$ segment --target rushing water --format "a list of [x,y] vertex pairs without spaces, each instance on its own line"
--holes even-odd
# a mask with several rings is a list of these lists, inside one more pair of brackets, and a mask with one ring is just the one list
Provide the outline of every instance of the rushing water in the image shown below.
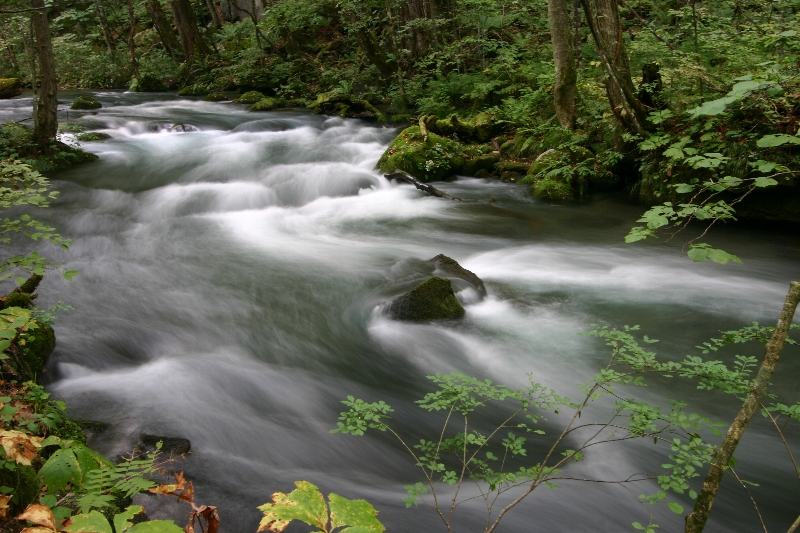
[[[577,335],[594,324],[641,324],[660,352],[678,358],[715,333],[753,320],[774,323],[790,279],[798,277],[799,237],[733,227],[717,231],[718,243],[741,256],[744,265],[693,264],[674,247],[621,242],[642,209],[613,199],[597,199],[585,205],[550,204],[533,199],[522,187],[489,180],[461,179],[440,186],[455,196],[481,200],[495,197],[495,207],[430,198],[410,186],[389,183],[372,167],[397,130],[297,111],[254,114],[240,106],[160,96],[105,93],[100,112],[60,117],[112,135],[105,143],[84,143],[101,160],[53,176],[61,195],[44,217],[74,241],[70,252],[43,251],[80,275],[70,283],[51,275],[41,285],[41,308],[60,300],[76,307],[57,320],[58,346],[48,366],[49,388],[67,401],[73,414],[112,425],[90,443],[111,456],[131,450],[141,432],[189,438],[194,449],[186,464],[187,476],[195,482],[198,502],[219,505],[225,533],[255,531],[260,514],[255,508],[276,491],[290,491],[293,480],[308,479],[326,491],[370,500],[391,532],[441,531],[441,525],[429,508],[404,509],[402,485],[419,481],[411,460],[386,434],[355,437],[329,434],[347,394],[392,403],[399,428],[416,438],[433,435],[437,421],[412,403],[431,388],[424,375],[455,370],[516,386],[525,385],[526,375],[571,396],[604,362],[607,350],[598,340]],[[617,486],[566,482],[557,490],[541,489],[508,515],[500,531],[627,531],[632,521],[647,522],[647,513],[630,494]],[[443,252],[485,280],[489,298],[466,304],[466,318],[458,323],[414,325],[386,319],[381,304],[425,278],[419,262]],[[781,443],[759,418],[748,431],[739,451],[742,476],[761,485],[750,488],[772,530],[786,530],[799,511],[798,485]],[[659,470],[667,448],[647,443],[594,449],[570,474],[621,479],[635,472]],[[728,478],[707,531],[756,531],[760,527],[746,493]],[[706,416],[729,421],[736,403],[671,381],[641,391],[644,397],[664,406],[672,396],[687,399]],[[798,401],[799,351],[787,349],[774,383],[790,402]],[[480,506],[462,508],[456,532],[483,531]],[[649,508],[664,531],[681,530],[681,518],[662,507]],[[0,115],[17,119],[30,112],[30,99],[4,102]],[[543,426],[552,436],[562,419],[553,415]],[[634,495],[657,490],[648,485],[631,488]],[[786,433],[796,448],[800,431]],[[150,515],[176,513],[167,507]]]

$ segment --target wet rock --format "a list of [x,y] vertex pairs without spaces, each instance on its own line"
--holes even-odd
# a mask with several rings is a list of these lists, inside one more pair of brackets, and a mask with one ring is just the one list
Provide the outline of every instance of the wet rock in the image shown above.
[[429,132],[426,140],[418,126],[412,126],[402,131],[379,160],[377,166],[383,173],[390,173],[396,170],[401,170],[424,182],[437,181],[459,173],[463,168],[465,160],[464,151],[464,146],[457,142]]
[[459,291],[470,287],[476,291],[481,299],[487,296],[487,292],[484,283],[477,275],[461,266],[458,262],[451,258],[442,254],[439,254],[426,262],[434,269],[434,274],[447,276]]
[[99,132],[89,132],[77,135],[77,140],[84,142],[94,142],[103,141],[111,138],[111,135],[105,133]]
[[484,143],[489,141],[495,136],[503,132],[506,126],[505,122],[499,121],[489,113],[483,112],[477,115],[473,121],[461,121],[457,116],[453,115],[446,119],[441,119],[433,115],[420,117],[428,130],[438,135],[448,137],[454,137],[463,142],[477,142]]
[[71,105],[71,109],[78,110],[92,110],[101,108],[102,104],[96,99],[92,96],[78,96]]
[[464,309],[455,296],[451,283],[448,279],[440,277],[434,277],[425,281],[407,293],[394,300],[389,307],[389,315],[396,320],[420,321],[458,319],[463,317],[465,313]]
[[308,108],[319,114],[335,115],[344,118],[356,118],[383,123],[387,122],[385,116],[376,108],[366,100],[359,100],[347,95],[320,93],[314,102],[308,105]]
[[146,451],[154,451],[158,442],[162,442],[161,452],[173,455],[182,455],[191,452],[191,445],[188,439],[177,437],[171,437],[148,434],[140,434],[140,448]]
[[225,95],[221,93],[217,92],[211,92],[206,96],[204,100],[207,101],[212,102],[227,101],[228,97]]
[[20,79],[16,78],[0,78],[0,99],[9,99],[18,96],[22,93],[22,83]]
[[266,97],[263,93],[256,91],[248,91],[232,101],[233,103],[242,104],[247,104],[251,105],[256,103],[266,98]]
[[500,180],[514,183],[523,178],[523,174],[517,172],[509,171],[503,171],[500,176]]

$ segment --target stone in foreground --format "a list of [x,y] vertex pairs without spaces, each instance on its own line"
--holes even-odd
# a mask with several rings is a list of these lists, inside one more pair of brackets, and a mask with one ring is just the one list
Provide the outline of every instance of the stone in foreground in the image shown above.
[[425,281],[408,293],[401,296],[393,301],[389,308],[389,314],[393,319],[412,321],[445,320],[462,318],[466,312],[455,296],[453,289],[449,280],[441,277],[434,277]]

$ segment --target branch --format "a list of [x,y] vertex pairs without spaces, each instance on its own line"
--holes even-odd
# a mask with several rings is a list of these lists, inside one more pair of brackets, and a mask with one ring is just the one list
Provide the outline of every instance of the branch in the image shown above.
[[658,34],[648,25],[647,21],[624,0],[618,0],[640,20],[655,37],[669,47],[672,51],[677,51],[677,48],[672,44],[663,38]]

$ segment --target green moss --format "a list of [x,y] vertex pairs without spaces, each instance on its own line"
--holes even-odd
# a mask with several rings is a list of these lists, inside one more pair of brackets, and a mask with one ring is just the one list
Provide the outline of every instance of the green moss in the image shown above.
[[97,132],[90,132],[81,134],[76,137],[79,141],[86,142],[101,141],[106,140],[111,138],[111,135],[105,133]]
[[[33,467],[17,464],[14,469],[10,471],[5,468],[0,469],[0,486],[6,486],[14,489],[13,493],[15,497],[12,501],[13,508],[12,516],[20,512],[28,505],[37,501],[40,489],[40,484],[37,476],[37,472]],[[15,529],[3,529],[3,531],[18,531]]]
[[285,101],[279,98],[273,98],[265,97],[254,104],[248,109],[251,111],[270,111],[276,109],[281,108],[285,106]]
[[184,87],[177,92],[178,96],[204,96],[210,93],[209,89],[205,86],[201,84],[195,84]]
[[217,92],[211,92],[205,97],[205,101],[216,102],[223,101],[227,101],[228,97],[221,93]]
[[389,312],[392,317],[399,320],[420,321],[452,319],[462,318],[466,312],[455,297],[450,281],[440,277],[433,277],[420,284],[410,292],[398,298],[392,302]]
[[5,99],[12,98],[21,94],[22,92],[22,84],[20,79],[16,78],[0,78],[0,99]]
[[92,110],[101,108],[102,104],[98,100],[91,96],[87,96],[83,95],[76,98],[71,106],[71,109],[78,110]]
[[513,161],[507,160],[498,162],[495,166],[496,170],[503,172],[512,172],[517,173],[523,175],[527,174],[531,165],[529,163],[521,161]]
[[463,169],[465,161],[464,153],[465,147],[458,142],[430,133],[425,142],[418,126],[412,126],[402,131],[379,160],[377,166],[381,171],[388,173],[397,170],[402,170],[412,175],[421,181],[433,181],[440,180],[458,173]]
[[348,95],[320,93],[314,102],[307,106],[318,114],[324,114],[353,118],[359,118],[365,120],[376,121],[380,123],[386,123],[386,118],[379,110],[366,100],[356,99]]
[[55,347],[55,335],[53,329],[48,326],[39,324],[31,328],[20,336],[19,345],[22,357],[22,362],[25,366],[26,373],[31,376],[36,376],[40,375],[43,368]]
[[22,292],[11,292],[6,298],[3,304],[3,308],[15,307],[28,308],[32,307],[32,299],[31,294],[26,293]]
[[475,176],[481,169],[487,172],[492,172],[494,169],[496,164],[501,161],[500,156],[496,154],[483,154],[465,161],[464,166],[461,173],[466,176]]
[[242,104],[248,104],[252,105],[266,98],[266,96],[260,92],[256,91],[248,91],[237,98],[233,100],[233,103]]
[[574,192],[570,185],[550,178],[535,179],[532,189],[533,194],[543,199],[553,200],[564,199],[568,199],[574,197]]

